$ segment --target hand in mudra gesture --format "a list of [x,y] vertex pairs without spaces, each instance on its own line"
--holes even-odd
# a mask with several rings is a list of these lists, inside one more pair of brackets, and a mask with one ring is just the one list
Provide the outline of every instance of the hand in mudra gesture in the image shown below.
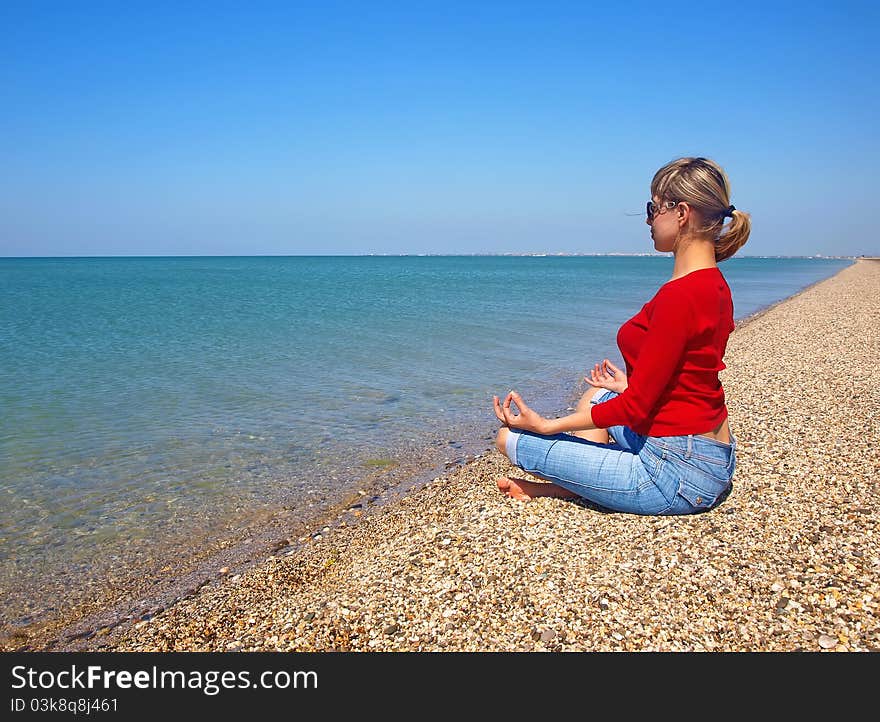
[[[548,420],[527,406],[517,392],[511,390],[501,404],[498,396],[493,396],[495,416],[508,427],[521,429],[541,434],[545,432],[545,426]],[[511,401],[515,404],[519,411],[517,415],[511,408]]]
[[626,373],[614,365],[607,358],[600,364],[596,363],[594,367],[590,372],[590,377],[583,377],[587,383],[594,387],[621,393],[627,388],[628,384]]

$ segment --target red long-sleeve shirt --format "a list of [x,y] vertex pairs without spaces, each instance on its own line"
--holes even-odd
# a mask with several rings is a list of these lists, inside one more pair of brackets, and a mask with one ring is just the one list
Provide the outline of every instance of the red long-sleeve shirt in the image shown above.
[[722,360],[730,333],[734,328],[732,299],[729,287],[718,267],[697,270],[665,283],[637,314],[622,325],[617,334],[617,342],[625,362],[628,378],[628,388],[616,398],[592,406],[592,419],[599,429],[624,424],[641,435],[664,436],[699,434],[715,429],[727,416],[724,393],[717,373],[726,368]]

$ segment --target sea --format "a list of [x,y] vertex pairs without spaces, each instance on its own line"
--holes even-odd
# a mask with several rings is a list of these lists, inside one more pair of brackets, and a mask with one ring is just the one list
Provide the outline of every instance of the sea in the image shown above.
[[[603,357],[621,365],[615,333],[672,275],[671,256],[336,256],[0,258],[0,626],[21,630],[82,608],[145,595],[213,559],[224,550],[252,549],[231,559],[244,563],[266,555],[268,540],[277,554],[331,530],[331,519],[350,523],[413,484],[423,483],[490,450],[497,426],[491,398],[513,389],[545,416],[566,412],[587,388],[582,377]],[[738,322],[852,264],[851,258],[735,257],[719,265],[731,288]]]

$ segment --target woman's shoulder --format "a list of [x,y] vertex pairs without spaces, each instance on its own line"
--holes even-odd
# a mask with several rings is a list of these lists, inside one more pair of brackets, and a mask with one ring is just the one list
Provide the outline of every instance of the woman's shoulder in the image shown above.
[[730,290],[722,271],[716,266],[712,266],[693,270],[681,276],[671,279],[662,285],[654,297],[676,297],[703,298],[721,293],[729,294]]
[[671,280],[662,285],[647,305],[651,311],[655,312],[660,308],[676,308],[679,313],[686,307],[699,316],[704,309],[717,308],[718,299],[731,298],[730,290],[722,273],[717,267],[700,268],[687,274]]
[[684,274],[672,278],[660,288],[671,287],[675,288],[682,287],[697,286],[717,282],[719,279],[724,280],[723,274],[717,265],[713,265],[694,269]]

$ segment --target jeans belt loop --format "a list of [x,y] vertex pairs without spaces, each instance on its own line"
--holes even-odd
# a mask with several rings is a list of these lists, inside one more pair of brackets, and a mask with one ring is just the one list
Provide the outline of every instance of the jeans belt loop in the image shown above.
[[686,459],[690,459],[692,454],[693,448],[693,434],[689,434],[687,437],[687,450],[685,456]]

